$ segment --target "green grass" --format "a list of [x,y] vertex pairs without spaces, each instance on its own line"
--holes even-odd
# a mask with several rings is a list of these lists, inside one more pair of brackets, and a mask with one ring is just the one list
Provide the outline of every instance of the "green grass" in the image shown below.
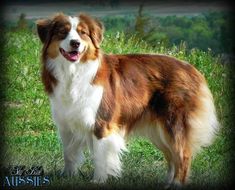
[[[70,179],[57,177],[58,171],[63,168],[62,148],[57,136],[57,132],[50,115],[50,108],[48,99],[44,92],[40,77],[40,55],[41,45],[37,36],[29,32],[8,32],[6,35],[6,41],[4,51],[5,59],[5,83],[6,89],[4,102],[6,118],[5,125],[5,142],[6,146],[4,150],[3,159],[5,165],[25,165],[29,167],[33,165],[42,165],[46,173],[51,175],[51,186],[90,187],[96,187],[96,185],[89,183],[94,169],[88,154],[86,151],[87,160],[81,169],[82,174]],[[230,134],[232,134],[232,125],[231,119],[233,117],[230,105],[232,105],[231,94],[234,93],[229,85],[232,79],[229,74],[230,70],[225,66],[219,63],[219,59],[213,56],[210,51],[205,52],[195,49],[188,52],[183,44],[167,49],[160,45],[154,49],[148,46],[145,42],[138,40],[134,37],[126,39],[123,33],[119,33],[111,35],[106,35],[102,47],[105,53],[159,53],[171,55],[190,62],[196,66],[205,76],[214,96],[219,119],[222,127],[214,144],[208,148],[206,148],[193,160],[191,175],[192,185],[226,184],[229,179],[229,169],[231,161],[231,151]],[[123,158],[123,177],[119,179],[110,178],[106,186],[115,188],[120,187],[144,187],[152,188],[161,187],[166,173],[166,163],[161,152],[154,148],[153,145],[144,139],[131,139],[128,143],[129,152],[124,154]],[[101,184],[100,189],[104,188]]]

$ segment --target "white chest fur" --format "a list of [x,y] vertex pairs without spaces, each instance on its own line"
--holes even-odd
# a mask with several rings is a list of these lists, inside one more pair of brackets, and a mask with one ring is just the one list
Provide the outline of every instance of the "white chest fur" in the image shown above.
[[95,122],[96,114],[100,104],[102,97],[103,91],[103,87],[94,85],[91,84],[93,79],[97,72],[99,65],[99,60],[91,61],[82,64],[78,63],[72,63],[65,61],[61,61],[59,57],[55,60],[50,60],[48,63],[48,67],[53,70],[53,74],[54,74],[58,81],[58,85],[55,87],[53,95],[50,96],[53,118],[59,127],[69,127],[72,131],[77,129],[82,130],[88,130],[92,128]]

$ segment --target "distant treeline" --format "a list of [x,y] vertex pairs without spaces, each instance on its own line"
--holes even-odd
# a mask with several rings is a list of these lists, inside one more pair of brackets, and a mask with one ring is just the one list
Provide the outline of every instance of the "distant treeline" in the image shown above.
[[206,51],[210,49],[215,53],[231,53],[235,50],[234,45],[234,28],[233,26],[235,22],[234,16],[230,13],[217,12],[205,13],[198,16],[189,17],[183,16],[152,17],[142,14],[141,9],[136,17],[131,16],[119,17],[107,17],[102,20],[105,24],[107,31],[117,31],[124,30],[128,34],[136,34],[140,38],[146,41],[152,46],[156,46],[160,44],[170,48],[173,44],[178,45],[184,41],[189,49],[196,48]]
[[[235,51],[234,44],[235,39],[233,24],[235,21],[233,13],[223,12],[213,12],[201,14],[197,16],[187,17],[189,16],[177,16],[155,17],[143,13],[143,7],[141,7],[136,15],[114,16],[108,16],[101,18],[106,29],[106,34],[124,31],[126,35],[135,36],[140,39],[145,41],[153,47],[161,45],[165,47],[172,47],[172,45],[178,45],[185,42],[187,49],[197,48],[206,51],[210,48],[215,54],[227,53],[231,53]],[[7,26],[14,30],[25,29],[35,30],[35,21],[26,20],[26,14],[21,14],[18,21]]]

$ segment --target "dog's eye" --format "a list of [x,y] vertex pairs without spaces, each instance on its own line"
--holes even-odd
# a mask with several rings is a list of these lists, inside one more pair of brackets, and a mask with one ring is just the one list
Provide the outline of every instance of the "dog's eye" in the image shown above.
[[65,35],[66,33],[67,35],[67,31],[63,29],[61,30],[59,30],[59,34]]
[[86,33],[86,32],[82,30],[79,32],[81,35],[85,35]]

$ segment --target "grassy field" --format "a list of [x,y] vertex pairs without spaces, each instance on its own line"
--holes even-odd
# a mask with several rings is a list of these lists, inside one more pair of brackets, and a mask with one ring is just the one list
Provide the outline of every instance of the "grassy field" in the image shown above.
[[[48,99],[44,92],[40,77],[40,55],[41,45],[37,36],[29,32],[8,32],[6,35],[6,42],[4,50],[5,59],[4,74],[6,88],[4,104],[6,117],[5,126],[5,142],[6,146],[3,150],[3,160],[5,166],[12,165],[25,165],[29,167],[33,165],[43,166],[45,173],[50,175],[51,182],[50,186],[54,187],[70,186],[71,189],[77,187],[81,188],[98,187],[89,182],[92,176],[93,168],[88,152],[86,152],[87,160],[81,169],[82,174],[72,178],[62,178],[58,177],[58,173],[63,167],[62,147],[57,137],[57,133],[56,128],[51,118],[49,103]],[[214,96],[219,119],[222,127],[214,144],[208,148],[205,148],[200,154],[196,156],[192,164],[191,179],[191,186],[210,186],[223,184],[227,184],[230,178],[229,169],[232,159],[230,154],[231,150],[230,136],[232,129],[231,119],[235,116],[231,114],[230,105],[232,104],[231,95],[233,93],[229,85],[231,78],[227,67],[219,63],[219,58],[213,57],[211,51],[205,52],[194,49],[187,53],[184,44],[178,47],[174,46],[170,49],[166,49],[159,44],[159,48],[153,49],[143,42],[139,41],[133,37],[126,40],[123,33],[118,33],[111,35],[106,35],[102,46],[104,51],[108,53],[162,53],[174,56],[188,61],[196,66],[205,76]],[[114,188],[125,187],[146,188],[150,189],[162,186],[166,172],[166,163],[161,152],[155,149],[152,144],[143,139],[131,139],[128,143],[129,152],[124,154],[123,159],[123,177],[119,179],[110,179],[105,187],[110,187]],[[100,184],[99,189],[105,188]]]

